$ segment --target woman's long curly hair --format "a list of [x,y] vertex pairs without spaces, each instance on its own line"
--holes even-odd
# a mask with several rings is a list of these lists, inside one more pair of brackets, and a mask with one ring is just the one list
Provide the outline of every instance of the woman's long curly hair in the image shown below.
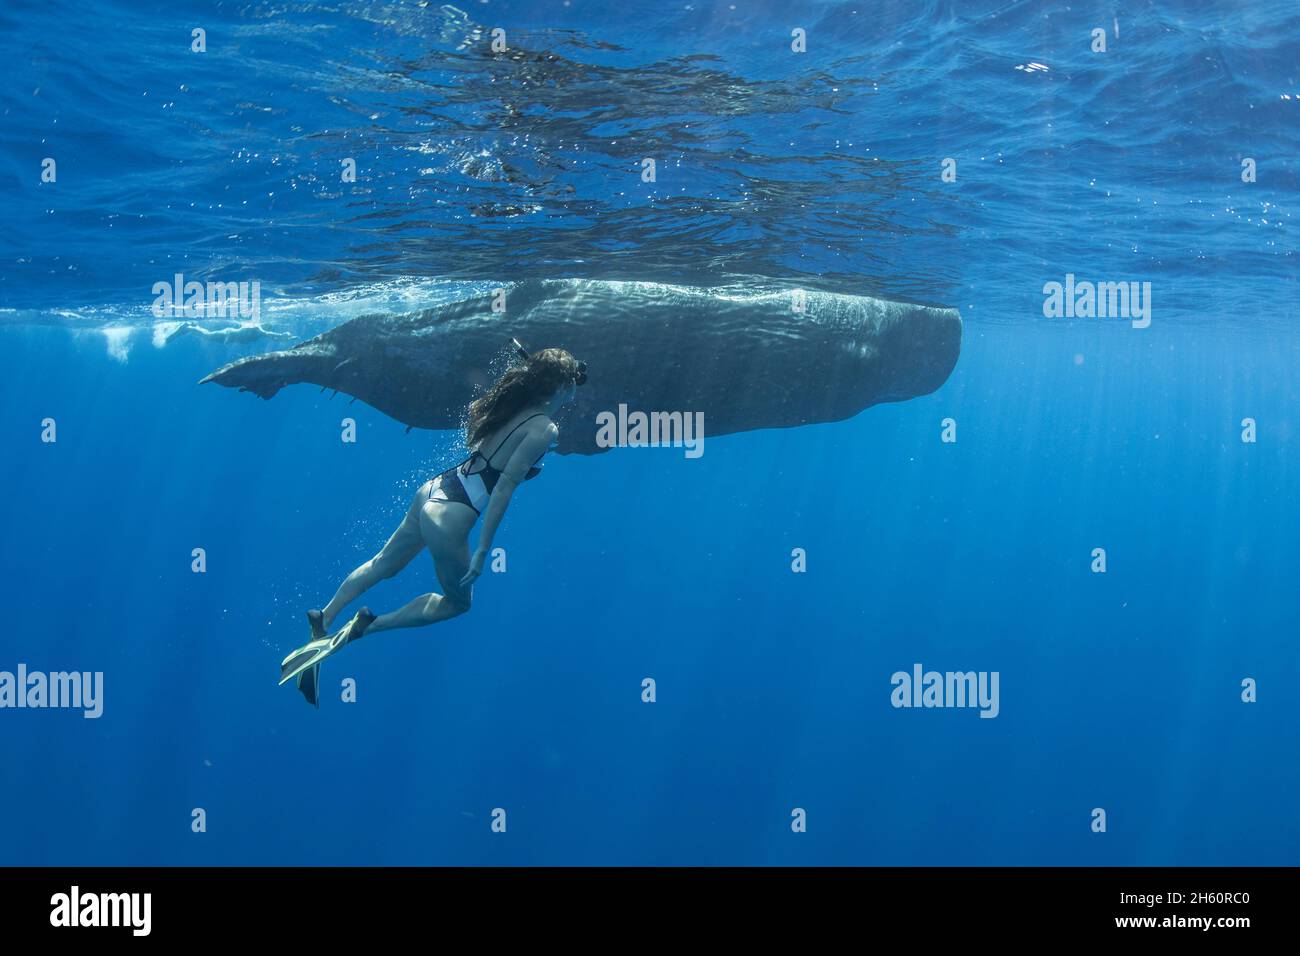
[[580,371],[579,362],[566,350],[548,347],[530,355],[524,364],[512,366],[482,395],[469,405],[466,433],[467,444],[472,447],[482,439],[490,435],[527,407],[544,405],[562,388],[578,379]]

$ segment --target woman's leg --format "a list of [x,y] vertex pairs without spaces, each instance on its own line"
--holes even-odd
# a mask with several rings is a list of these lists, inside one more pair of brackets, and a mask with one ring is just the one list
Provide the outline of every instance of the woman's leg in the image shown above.
[[333,620],[346,606],[379,581],[394,576],[406,566],[425,545],[420,527],[420,509],[427,497],[427,483],[415,494],[407,514],[379,553],[350,573],[323,611],[323,623],[327,632]]
[[397,611],[381,615],[368,627],[367,635],[389,629],[424,626],[446,620],[469,611],[473,588],[462,588],[459,581],[469,569],[468,535],[477,517],[469,507],[456,503],[429,501],[420,509],[418,523],[423,540],[431,555],[442,593],[429,593],[419,596]]

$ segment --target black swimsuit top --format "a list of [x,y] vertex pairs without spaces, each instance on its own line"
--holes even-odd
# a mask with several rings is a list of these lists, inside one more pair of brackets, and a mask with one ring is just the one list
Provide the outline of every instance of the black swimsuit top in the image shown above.
[[[537,413],[520,421],[498,444],[492,453],[486,457],[477,449],[456,468],[464,478],[475,474],[479,477],[490,495],[503,472],[491,464],[491,460],[520,426],[537,417],[545,417],[543,413]],[[541,473],[542,467],[539,463],[544,452],[526,474],[524,480],[531,480]],[[476,460],[483,464],[478,468],[474,467]]]

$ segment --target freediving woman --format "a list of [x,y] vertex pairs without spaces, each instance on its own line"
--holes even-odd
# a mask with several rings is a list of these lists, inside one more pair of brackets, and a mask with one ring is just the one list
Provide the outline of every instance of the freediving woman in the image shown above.
[[[469,405],[466,432],[470,456],[423,484],[415,493],[406,515],[380,552],[350,573],[324,609],[306,611],[313,640],[283,658],[280,685],[294,678],[307,701],[318,707],[319,669],[324,659],[364,635],[399,628],[424,626],[448,620],[470,610],[473,583],[482,573],[496,533],[518,484],[540,474],[540,460],[557,440],[558,430],[553,419],[586,380],[586,365],[562,349],[550,348],[531,354],[515,340],[514,347],[524,361],[509,368],[493,386]],[[344,608],[379,581],[400,573],[424,547],[430,552],[442,593],[424,593],[396,611],[376,616],[364,606],[336,634],[327,634],[333,621]],[[483,523],[472,558],[469,551],[469,533],[481,515]]]

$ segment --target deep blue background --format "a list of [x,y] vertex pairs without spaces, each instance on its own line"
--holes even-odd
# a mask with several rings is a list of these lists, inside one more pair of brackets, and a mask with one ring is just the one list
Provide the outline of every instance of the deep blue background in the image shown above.
[[[0,710],[0,864],[467,863],[1295,864],[1300,856],[1297,790],[1297,359],[1293,222],[1300,23],[1290,4],[1101,7],[1012,4],[996,17],[948,4],[798,7],[724,4],[627,11],[577,4],[475,5],[469,15],[569,59],[558,75],[467,61],[416,4],[359,4],[340,13],[289,12],[277,7],[6,7],[0,250],[0,435],[3,505],[1,668],[104,670],[105,715]],[[869,410],[848,423],[709,439],[701,460],[663,449],[555,459],[517,497],[499,537],[510,571],[481,581],[472,613],[439,627],[368,638],[325,665],[327,682],[355,677],[360,700],[311,708],[275,681],[278,659],[306,638],[301,610],[327,601],[341,576],[383,544],[420,481],[457,456],[454,435],[412,432],[368,408],[297,386],[266,402],[195,382],[244,350],[182,338],[157,348],[148,325],[149,286],[180,268],[197,277],[262,280],[269,321],[304,338],[362,310],[369,294],[417,305],[440,293],[434,278],[577,274],[709,283],[750,270],[785,280],[956,305],[967,322],[958,369],[935,395]],[[1001,672],[1001,715],[890,708],[890,674],[912,666]],[[1065,276],[1154,283],[1154,323],[1042,319],[1042,284]],[[385,611],[433,585],[427,557],[365,599]],[[336,185],[337,155],[369,156],[358,192]],[[637,157],[664,155],[658,189],[638,191]],[[1105,58],[1088,52],[1090,28],[1120,21]],[[189,25],[207,23],[209,60],[188,53]],[[515,171],[466,175],[481,150]],[[790,27],[810,29],[804,60],[787,53]],[[59,157],[59,183],[39,185],[41,156]],[[959,183],[938,182],[943,156],[959,158]],[[1260,182],[1239,181],[1244,155],[1259,159]],[[489,832],[492,807],[509,811],[508,834]],[[359,442],[339,442],[344,415],[358,419]],[[790,573],[791,548],[808,549],[808,573]],[[1107,548],[1109,572],[1089,573],[1092,548]],[[808,810],[808,833],[790,833],[791,808]],[[1259,703],[1239,701],[1242,678],[1259,681]],[[58,420],[58,444],[38,441],[44,417]],[[208,573],[190,573],[191,548],[207,549]],[[1090,810],[1108,810],[1109,832],[1090,833]],[[208,833],[190,832],[191,808],[208,810]],[[1245,416],[1259,421],[1258,444],[1239,441]],[[938,440],[946,416],[958,420],[957,444]],[[645,676],[658,681],[658,703],[639,700]]]

